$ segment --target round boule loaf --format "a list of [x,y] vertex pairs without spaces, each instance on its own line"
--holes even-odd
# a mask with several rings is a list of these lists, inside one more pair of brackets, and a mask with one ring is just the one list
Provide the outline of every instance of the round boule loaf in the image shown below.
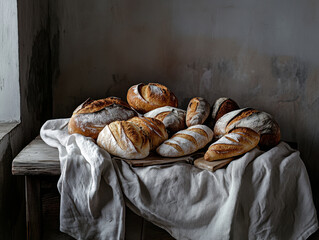
[[105,126],[98,136],[97,140],[97,144],[111,154],[122,158],[129,159],[141,159],[147,157],[149,154],[151,145],[148,137],[144,130],[137,125],[131,122],[125,121],[115,121]]
[[87,100],[76,108],[68,124],[68,130],[69,134],[77,133],[95,139],[97,138],[100,131],[108,124],[114,121],[119,120],[126,120],[133,117],[137,115],[136,113],[127,103],[116,97],[108,97],[108,98],[96,100],[89,99]]
[[212,115],[211,113],[213,121],[215,122],[224,115],[229,112],[239,109],[239,107],[237,103],[233,100],[229,98],[223,97],[217,99],[212,107],[212,111],[211,109]]
[[150,83],[146,85],[142,83],[135,85],[130,88],[127,93],[127,100],[130,106],[140,113],[145,113],[157,108],[165,106],[169,106],[176,107],[178,106],[178,101],[176,97],[166,86],[156,83]]
[[265,112],[260,111],[250,108],[243,108],[228,113],[219,118],[214,127],[214,134],[215,138],[220,138],[234,129],[239,128],[249,128],[260,134],[259,146],[264,149],[270,148],[276,145],[280,142],[281,135],[279,125],[271,115]]
[[169,132],[171,134],[186,128],[185,117],[186,119],[186,111],[178,108],[167,106],[159,108],[158,108],[144,114],[145,117],[149,117],[157,119],[163,122],[166,128]]
[[149,138],[150,139],[151,149],[152,150],[156,149],[160,144],[168,138],[168,134],[166,130],[165,126],[162,121],[159,120],[154,118],[144,117],[134,117],[126,121],[132,123],[133,123],[142,128]]

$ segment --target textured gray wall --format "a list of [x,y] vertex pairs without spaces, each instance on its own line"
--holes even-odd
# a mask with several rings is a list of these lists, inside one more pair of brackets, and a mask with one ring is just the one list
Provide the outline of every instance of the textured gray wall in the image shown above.
[[302,157],[310,175],[318,209],[319,189],[319,130],[318,126],[319,114],[319,53],[318,49],[319,37],[319,2],[315,0],[302,1],[293,0],[271,1],[235,0],[222,1],[216,0],[153,1],[149,0],[125,1],[98,0],[94,1],[77,0],[70,1],[52,0],[51,4],[58,26],[59,51],[54,60],[55,66],[55,77],[53,81],[53,113],[55,117],[69,117],[76,106],[88,97],[99,98],[110,96],[117,96],[125,98],[127,89],[132,85],[141,82],[159,82],[168,86],[177,96],[180,102],[180,107],[185,108],[190,98],[197,96],[206,97],[212,104],[217,97],[227,96],[236,100],[241,107],[249,106],[272,113],[281,126],[283,140],[298,142]]
[[[51,50],[51,43],[53,47],[54,40],[50,41],[50,31],[52,28],[50,23],[49,4],[49,0],[30,0],[26,1],[18,1],[19,50],[19,74],[20,90],[21,123],[0,141],[0,240],[10,240],[15,239],[20,240],[26,237],[24,177],[22,176],[12,176],[11,170],[12,159],[33,139],[39,134],[40,128],[44,121],[52,117],[52,96],[51,69],[54,50]],[[12,101],[8,101],[7,105],[14,107]]]

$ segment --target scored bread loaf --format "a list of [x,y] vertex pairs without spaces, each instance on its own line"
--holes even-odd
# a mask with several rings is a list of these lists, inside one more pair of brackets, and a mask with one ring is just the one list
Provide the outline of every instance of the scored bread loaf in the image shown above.
[[150,83],[146,85],[142,83],[139,84],[135,85],[130,88],[127,93],[127,100],[130,106],[136,110],[141,113],[145,113],[152,110],[160,107],[167,106],[178,107],[178,101],[176,97],[166,86],[156,83]]
[[119,98],[113,97],[108,97],[108,98],[96,100],[88,99],[83,103],[76,108],[69,122],[68,126],[68,130],[69,134],[77,133],[95,139],[97,138],[100,131],[108,124],[114,121],[119,120],[126,120],[133,117],[137,115],[135,111],[131,109],[131,108],[127,103],[123,101]]
[[156,150],[158,154],[164,157],[178,157],[186,155],[193,153],[207,145],[211,141],[213,137],[213,131],[208,127],[204,125],[195,125],[183,130],[176,133],[169,139],[163,142]]
[[141,159],[147,157],[149,154],[151,145],[148,137],[144,130],[137,125],[131,122],[125,121],[115,121],[105,126],[98,136],[97,140],[97,144],[111,154],[122,158],[131,159]]
[[228,133],[234,129],[243,127],[245,128],[249,128],[260,134],[260,139],[259,146],[262,148],[269,148],[274,146],[278,144],[280,140],[280,129],[278,124],[271,115],[265,112],[261,112],[257,110],[250,108],[244,108],[242,109],[236,110],[228,113],[221,117],[216,123],[214,129],[214,134],[215,138],[219,138]]
[[252,129],[246,128],[238,128],[225,135],[217,141],[210,145],[207,151],[204,156],[205,161],[212,161],[230,158],[241,155],[249,151],[257,146],[260,139],[260,135]]
[[126,121],[137,125],[142,128],[147,135],[149,137],[151,146],[151,150],[155,150],[160,144],[168,138],[168,134],[166,130],[165,125],[159,120],[154,118],[144,117],[134,117]]
[[210,111],[210,105],[204,98],[198,97],[194,97],[196,98],[191,99],[188,105],[187,111],[186,114],[186,123],[187,127],[188,127],[199,124],[203,124],[209,115]]
[[239,109],[239,107],[237,103],[233,100],[229,98],[223,97],[221,97],[216,100],[212,108],[212,118],[215,122],[224,115],[229,112]]
[[149,117],[157,119],[163,122],[167,130],[171,133],[173,133],[186,128],[185,119],[186,115],[186,111],[178,108],[167,106],[159,108],[158,108],[144,114],[145,117]]

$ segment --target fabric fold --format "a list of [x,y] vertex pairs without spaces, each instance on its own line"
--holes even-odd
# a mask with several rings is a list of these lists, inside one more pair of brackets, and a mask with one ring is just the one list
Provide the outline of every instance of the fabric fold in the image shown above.
[[282,142],[267,152],[254,149],[238,159],[233,161],[225,169],[220,169],[213,173],[206,170],[202,170],[186,163],[180,163],[142,167],[131,167],[126,163],[120,160],[115,160],[105,151],[97,146],[93,140],[77,134],[69,135],[66,127],[69,119],[60,119],[47,121],[41,129],[41,137],[48,145],[58,148],[61,165],[61,176],[58,183],[58,188],[61,195],[60,230],[78,239],[124,239],[125,227],[125,202],[134,212],[169,232],[175,239],[305,239],[318,229],[318,223],[307,172],[298,152],[290,148],[286,143]]
[[43,140],[49,145],[59,149],[59,154],[61,170],[61,175],[57,186],[61,196],[60,215],[60,230],[77,239],[124,239],[125,223],[125,205],[123,197],[113,164],[111,157],[107,152],[97,146],[94,142],[92,138],[88,138],[78,134],[69,135],[67,132],[68,119],[48,120],[42,127],[40,133]]

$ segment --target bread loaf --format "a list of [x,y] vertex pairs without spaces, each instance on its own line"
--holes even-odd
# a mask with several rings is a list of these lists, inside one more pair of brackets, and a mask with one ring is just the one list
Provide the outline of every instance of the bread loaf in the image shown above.
[[221,117],[227,113],[235,110],[239,109],[239,107],[237,103],[233,100],[229,98],[223,97],[216,100],[212,108],[212,118],[215,122]]
[[260,139],[259,146],[264,149],[272,147],[278,144],[280,140],[280,129],[278,124],[270,114],[263,112],[250,108],[245,108],[230,112],[226,114],[217,121],[214,128],[214,133],[216,138],[221,138],[224,134],[228,133],[234,129],[243,127],[245,128],[249,128],[260,134]]
[[68,131],[70,134],[77,133],[95,139],[97,138],[100,131],[108,124],[114,121],[119,120],[126,120],[133,117],[137,115],[130,107],[127,103],[118,98],[114,97],[110,97],[103,99],[97,100],[93,100],[89,99],[76,108],[71,118],[68,125]]
[[123,121],[115,121],[105,126],[98,136],[97,140],[97,144],[111,154],[122,158],[131,159],[141,159],[147,157],[149,154],[151,145],[148,137],[146,133],[137,125],[131,122]]
[[142,128],[143,130],[147,135],[150,140],[151,148],[151,150],[155,150],[160,144],[168,138],[168,134],[166,130],[165,126],[161,121],[154,118],[142,117],[134,117],[126,121],[132,123],[133,123]]
[[236,128],[232,132],[225,135],[217,141],[210,145],[207,151],[204,156],[205,161],[211,161],[223,159],[230,158],[241,155],[249,151],[257,146],[260,139],[260,135],[256,132],[248,128]]
[[130,106],[136,110],[141,113],[145,113],[152,110],[160,107],[167,106],[178,107],[178,101],[176,97],[168,88],[163,85],[156,83],[150,83],[146,85],[141,83],[131,87],[128,91],[127,96],[127,100]]
[[196,98],[191,99],[188,105],[186,116],[186,123],[187,127],[188,127],[199,124],[203,124],[209,115],[210,111],[210,105],[205,99],[200,97],[196,97]]
[[168,106],[164,107],[158,108],[144,114],[145,117],[149,117],[157,119],[163,122],[166,128],[170,133],[174,133],[178,131],[186,128],[185,119],[186,115],[186,111],[184,110]]
[[164,157],[178,157],[186,155],[193,153],[202,148],[209,143],[212,139],[213,135],[213,131],[208,127],[204,125],[195,125],[183,130],[182,130],[173,135],[171,138],[163,142],[156,150],[158,154]]

